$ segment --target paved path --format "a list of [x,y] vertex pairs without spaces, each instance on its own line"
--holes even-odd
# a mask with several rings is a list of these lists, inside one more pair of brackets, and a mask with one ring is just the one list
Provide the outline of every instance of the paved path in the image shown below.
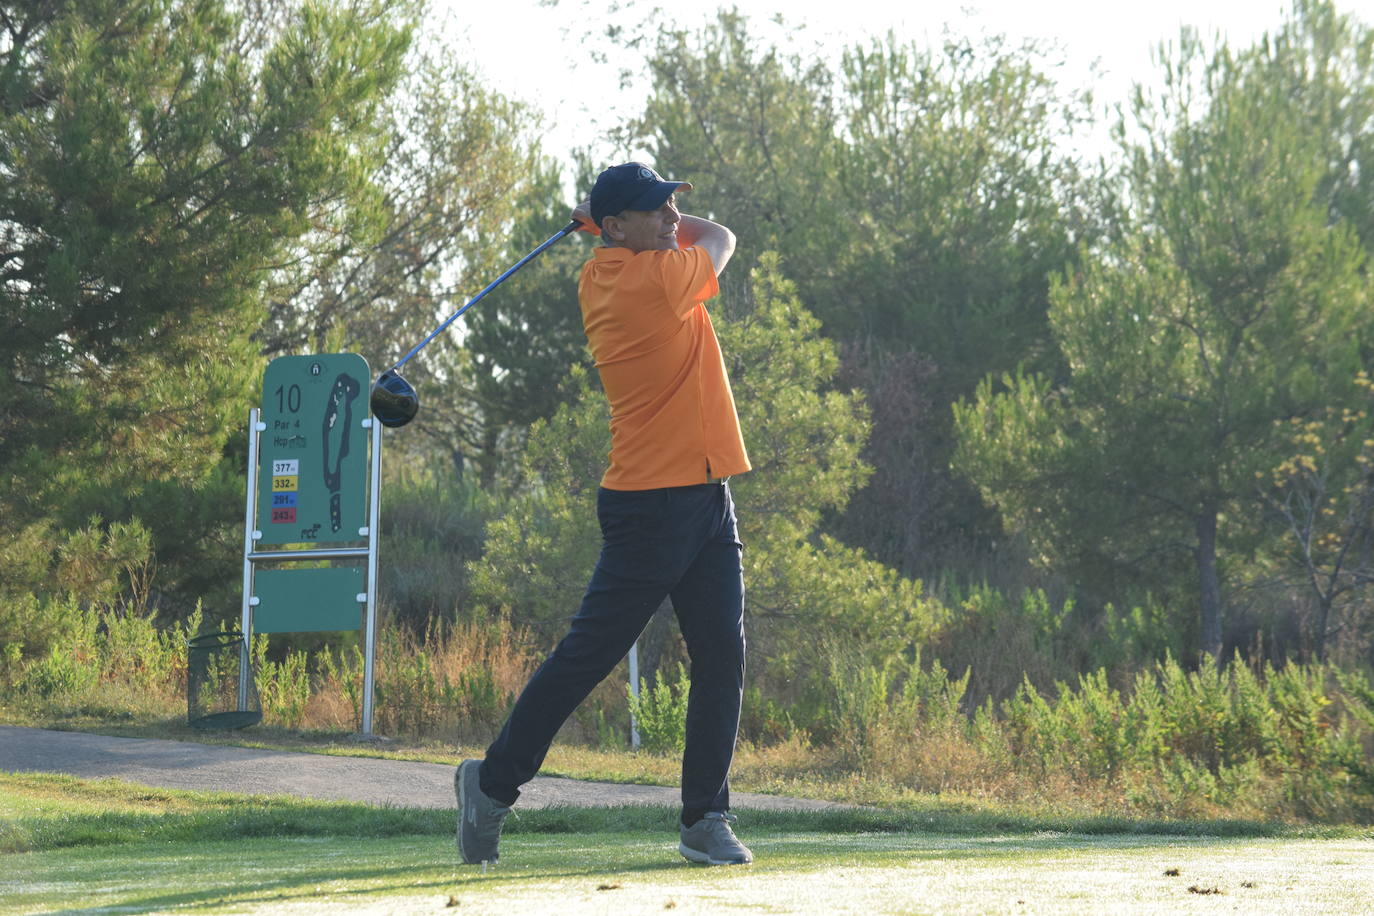
[[[0,725],[0,771],[34,771],[63,773],[87,779],[114,778],[161,788],[293,796],[403,807],[454,808],[453,766],[433,763],[268,750],[153,739],[115,737]],[[677,806],[680,802],[677,788],[587,782],[555,777],[537,777],[523,789],[518,807],[575,806],[642,804]],[[732,806],[741,809],[819,809],[843,807],[835,803],[746,793],[732,793]]]

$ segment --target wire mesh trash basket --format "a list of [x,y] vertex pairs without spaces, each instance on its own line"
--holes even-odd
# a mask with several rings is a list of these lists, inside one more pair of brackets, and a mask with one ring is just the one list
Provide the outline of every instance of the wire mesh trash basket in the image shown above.
[[217,632],[198,636],[188,640],[188,723],[191,727],[211,729],[237,729],[257,724],[262,718],[261,708],[250,664],[243,665],[244,636],[238,632]]

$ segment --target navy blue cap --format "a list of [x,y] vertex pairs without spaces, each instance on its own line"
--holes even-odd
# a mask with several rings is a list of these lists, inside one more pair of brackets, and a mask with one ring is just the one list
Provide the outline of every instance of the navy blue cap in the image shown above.
[[691,183],[664,179],[653,169],[640,162],[630,162],[608,168],[599,174],[591,194],[591,216],[599,228],[604,218],[627,210],[655,210],[677,191],[691,191]]

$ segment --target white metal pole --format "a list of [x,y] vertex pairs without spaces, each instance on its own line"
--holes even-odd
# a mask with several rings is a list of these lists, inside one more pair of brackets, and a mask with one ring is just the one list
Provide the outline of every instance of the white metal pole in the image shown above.
[[[629,666],[630,693],[637,701],[640,697],[640,684],[637,645],[637,639],[629,650],[628,658]],[[637,750],[640,746],[640,737],[637,726],[637,722],[633,710],[631,710],[630,719],[631,748]]]
[[259,434],[266,426],[260,423],[260,412],[258,408],[250,408],[246,492],[241,621],[241,646],[238,700],[238,711],[246,711],[248,703],[250,644],[252,629],[252,615],[251,604],[253,581],[253,564],[251,559],[257,534],[255,513],[258,483]]
[[371,418],[365,418],[361,423],[371,431],[369,502],[367,535],[368,539],[365,623],[365,645],[364,676],[361,729],[363,736],[370,737],[372,733],[374,695],[373,690],[376,643],[378,550],[379,534],[382,431],[382,424]]

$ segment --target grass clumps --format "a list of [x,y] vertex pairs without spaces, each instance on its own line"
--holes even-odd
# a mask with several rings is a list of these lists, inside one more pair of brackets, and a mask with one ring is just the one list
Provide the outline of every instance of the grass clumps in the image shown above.
[[[1040,687],[1027,676],[1008,697],[972,699],[973,669],[955,673],[914,653],[877,662],[841,653],[791,686],[765,685],[780,701],[751,686],[733,778],[735,788],[884,807],[924,806],[931,798],[1022,813],[1174,821],[1231,819],[1323,824],[1374,824],[1374,687],[1366,673],[1329,664],[1248,664],[1238,656],[1221,665],[1206,657],[1190,668],[1169,655],[1143,670],[1098,670]],[[8,721],[185,738],[186,638],[200,623],[198,614],[172,630],[158,630],[147,615],[100,608],[74,611],[68,639],[37,658],[8,657],[0,668],[0,715]],[[530,634],[500,620],[430,627],[423,635],[387,626],[378,640],[374,730],[398,740],[389,747],[451,762],[457,745],[480,749],[496,730],[540,655]],[[609,781],[676,784],[689,672],[677,665],[676,676],[645,686],[636,705],[644,750],[628,753],[629,702],[619,674],[607,679],[569,722],[547,762],[550,773]],[[265,725],[224,738],[359,752],[345,741],[359,725],[362,656],[355,645],[323,645],[311,653],[285,645],[272,662],[261,636],[252,648]]]

